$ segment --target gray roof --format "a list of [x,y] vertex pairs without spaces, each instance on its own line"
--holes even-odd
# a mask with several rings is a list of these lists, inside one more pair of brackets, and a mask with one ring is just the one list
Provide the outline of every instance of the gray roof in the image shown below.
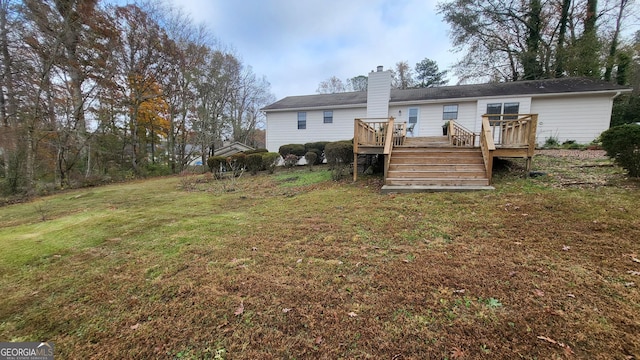
[[214,152],[214,156],[228,156],[241,152],[249,150],[255,150],[254,148],[240,142],[236,141],[229,145],[221,147],[221,148],[215,150]]
[[[605,92],[630,91],[631,88],[600,80],[584,78],[560,78],[555,79],[494,83],[465,85],[410,89],[392,89],[390,103],[399,102],[428,101],[467,98],[475,98],[499,96],[510,96],[576,93],[591,92]],[[263,108],[264,111],[306,108],[320,108],[324,107],[358,105],[366,106],[367,91],[353,92],[330,94],[321,94],[301,96],[289,96]]]

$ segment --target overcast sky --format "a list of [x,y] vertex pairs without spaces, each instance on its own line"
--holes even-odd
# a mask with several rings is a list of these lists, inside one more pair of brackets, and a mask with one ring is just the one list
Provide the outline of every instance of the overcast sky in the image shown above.
[[256,74],[266,76],[277,99],[293,95],[315,94],[319,82],[335,75],[342,80],[359,75],[366,75],[378,65],[383,65],[385,70],[393,67],[397,61],[407,60],[411,67],[426,57],[436,61],[441,70],[447,69],[455,62],[456,54],[452,53],[447,31],[448,27],[436,12],[436,0],[170,0],[190,14],[196,22],[205,24],[222,43],[232,48],[245,64],[252,66]]

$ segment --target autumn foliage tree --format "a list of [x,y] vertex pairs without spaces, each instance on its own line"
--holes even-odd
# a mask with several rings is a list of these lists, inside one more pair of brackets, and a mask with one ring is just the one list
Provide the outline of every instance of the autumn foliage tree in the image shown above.
[[95,0],[0,0],[0,116],[1,190],[6,193],[27,193],[42,189],[116,180],[133,174],[144,175],[151,164],[179,173],[196,157],[207,157],[224,138],[252,139],[262,119],[259,109],[272,100],[268,82],[255,74],[233,54],[219,49],[216,41],[203,26],[197,26],[184,14],[162,2],[148,2],[118,6]]

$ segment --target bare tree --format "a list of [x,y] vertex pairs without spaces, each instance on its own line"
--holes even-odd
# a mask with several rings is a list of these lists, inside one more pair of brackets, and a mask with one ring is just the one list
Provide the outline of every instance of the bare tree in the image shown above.
[[335,76],[333,76],[321,82],[320,82],[316,91],[317,93],[322,94],[328,94],[346,92],[346,87],[342,81]]
[[406,60],[405,61],[396,62],[393,72],[392,87],[399,89],[406,89],[414,87],[415,83],[413,71]]

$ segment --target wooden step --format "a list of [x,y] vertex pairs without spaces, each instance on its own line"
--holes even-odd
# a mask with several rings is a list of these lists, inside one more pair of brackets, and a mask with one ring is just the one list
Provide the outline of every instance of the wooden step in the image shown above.
[[421,186],[488,186],[489,182],[487,178],[428,178],[404,177],[400,178],[394,177],[387,177],[384,185]]
[[422,165],[429,164],[482,164],[484,167],[484,163],[482,157],[456,157],[458,158],[449,157],[395,157],[392,155],[391,159],[390,164],[405,165],[418,164]]
[[411,146],[394,147],[390,159],[385,185],[389,189],[395,189],[404,188],[408,191],[426,190],[427,188],[450,189],[457,188],[472,189],[485,189],[490,184],[485,171],[481,150],[477,148],[469,148],[453,147],[447,144],[435,147],[421,146],[426,141],[416,142]]
[[444,171],[440,170],[422,169],[424,170],[403,171],[393,170],[395,171],[388,170],[388,177],[397,178],[475,178],[486,178],[486,174],[485,171],[466,171],[462,170],[458,171]]
[[454,192],[477,191],[495,190],[495,188],[491,186],[481,185],[384,185],[381,190],[383,194],[400,193],[436,192]]
[[421,153],[453,152],[458,153],[477,153],[481,154],[481,150],[477,148],[457,147],[450,147],[452,146],[444,147],[407,147],[402,146],[398,147],[394,147],[392,153],[420,152]]
[[474,171],[485,172],[485,168],[483,162],[477,163],[439,163],[427,163],[429,164],[421,163],[394,163],[389,164],[389,171],[418,171],[426,169],[437,171]]

